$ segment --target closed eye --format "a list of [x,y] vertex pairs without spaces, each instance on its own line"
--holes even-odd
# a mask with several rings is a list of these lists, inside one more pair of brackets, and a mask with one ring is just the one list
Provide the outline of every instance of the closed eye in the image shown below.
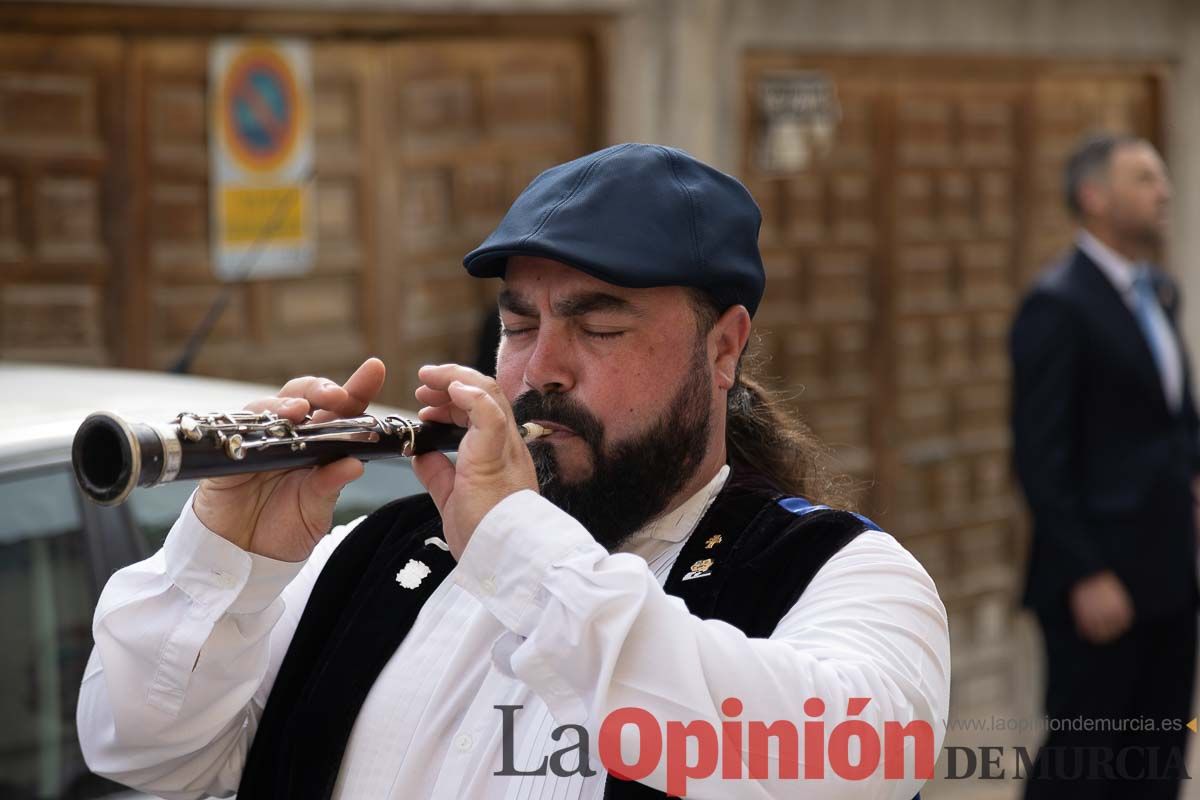
[[602,332],[604,331],[584,331],[585,335],[595,339],[613,339],[621,336],[626,332],[622,331]]
[[500,332],[501,338],[507,338],[522,335],[537,330],[533,327],[521,328],[502,326]]

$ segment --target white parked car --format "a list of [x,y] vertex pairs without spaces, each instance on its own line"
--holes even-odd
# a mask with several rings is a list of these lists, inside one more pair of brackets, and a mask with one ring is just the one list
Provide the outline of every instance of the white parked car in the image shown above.
[[[156,552],[195,485],[194,480],[135,490],[122,506],[102,507],[86,500],[77,488],[70,466],[70,446],[75,430],[88,412],[110,410],[134,421],[168,421],[181,411],[233,411],[255,398],[275,394],[276,388],[230,381],[156,373],[0,362],[0,721],[0,798],[88,798],[128,796],[128,790],[88,772],[81,755],[74,723],[79,684],[92,645],[91,620],[99,592],[113,571]],[[423,491],[405,458],[369,462],[364,477],[346,487],[335,513],[335,525],[354,519],[396,498]],[[375,405],[368,412],[414,417],[412,412]]]

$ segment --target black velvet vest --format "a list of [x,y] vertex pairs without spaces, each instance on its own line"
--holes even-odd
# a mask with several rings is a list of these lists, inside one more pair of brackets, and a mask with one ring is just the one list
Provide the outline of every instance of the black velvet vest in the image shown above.
[[[450,553],[426,540],[441,536],[440,518],[427,494],[388,503],[360,523],[336,549],[318,578],[274,684],[247,759],[238,794],[241,799],[325,800],[331,796],[353,724],[371,686],[412,626],[423,604],[456,564]],[[665,582],[665,591],[683,599],[692,615],[725,621],[752,637],[768,637],[823,564],[855,536],[875,527],[858,515],[811,505],[799,498],[787,498],[750,471],[737,468],[685,544]],[[666,797],[663,791],[608,776],[604,800],[631,800]],[[418,559],[433,570],[416,589],[401,589],[395,575],[411,559]],[[701,577],[685,578],[696,563],[711,560]]]

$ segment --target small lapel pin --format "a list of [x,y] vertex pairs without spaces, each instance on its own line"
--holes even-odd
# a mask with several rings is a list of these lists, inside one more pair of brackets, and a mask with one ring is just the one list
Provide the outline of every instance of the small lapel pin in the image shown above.
[[684,581],[703,577],[707,577],[711,574],[708,571],[714,563],[712,559],[705,559],[694,562],[691,566],[690,571],[681,579]]
[[722,542],[722,536],[718,534],[711,537],[706,541],[705,545],[705,549],[711,549]]
[[396,575],[396,580],[402,588],[410,589],[414,589],[418,588],[424,578],[430,574],[432,569],[423,562],[413,559],[409,559],[402,569]]

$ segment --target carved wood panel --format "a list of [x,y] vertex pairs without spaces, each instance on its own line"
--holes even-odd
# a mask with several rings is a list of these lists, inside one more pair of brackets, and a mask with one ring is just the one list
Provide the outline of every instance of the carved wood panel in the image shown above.
[[[893,417],[885,422],[892,451],[886,455],[891,479],[884,493],[893,523],[938,582],[944,598],[955,614],[979,615],[989,607],[1006,613],[1015,586],[1016,570],[1011,554],[997,552],[994,559],[980,559],[971,542],[977,531],[994,528],[1012,540],[1014,499],[1008,480],[1007,377],[1006,336],[988,336],[996,317],[1007,320],[1015,304],[1019,242],[1020,124],[1025,88],[1020,82],[996,78],[988,81],[905,80],[896,87],[896,191],[894,195],[891,327],[906,346],[894,350]],[[981,702],[1002,700],[1009,655],[1002,626],[983,638],[974,626],[958,622],[956,633],[970,644],[956,650],[967,696],[974,692]]]
[[0,358],[65,362],[100,365],[118,362],[123,356],[118,315],[126,303],[119,272],[123,207],[120,193],[122,148],[115,110],[120,107],[122,87],[119,78],[121,47],[116,38],[95,36],[56,37],[0,35]]

